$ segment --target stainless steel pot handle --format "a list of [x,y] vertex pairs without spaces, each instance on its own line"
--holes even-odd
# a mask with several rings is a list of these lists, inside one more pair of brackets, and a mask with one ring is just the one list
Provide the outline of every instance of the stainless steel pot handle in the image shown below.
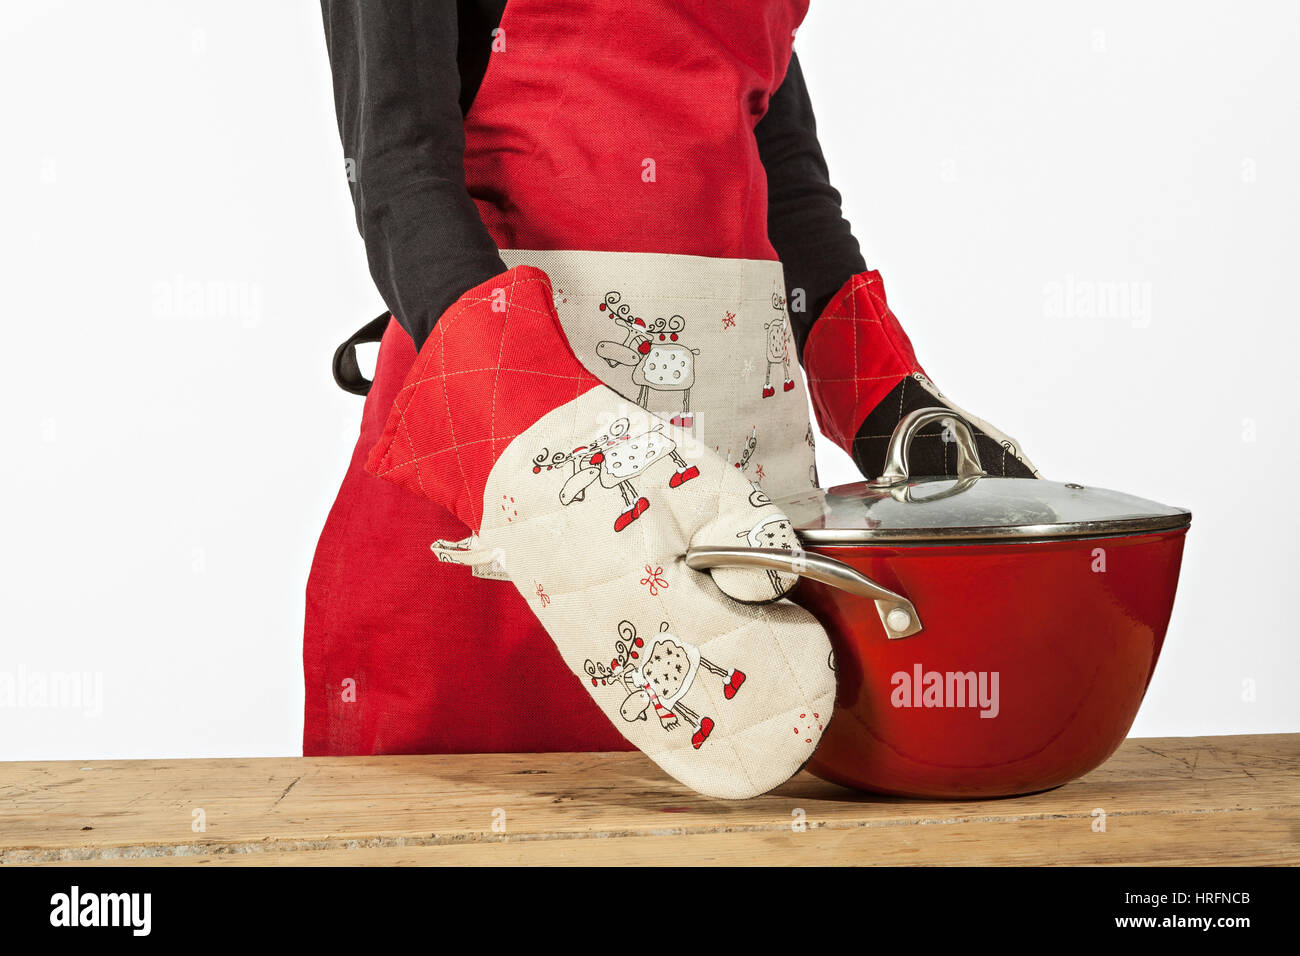
[[718,567],[759,568],[788,573],[808,578],[874,601],[887,636],[891,639],[905,638],[920,632],[923,627],[916,609],[908,599],[879,585],[857,570],[835,559],[811,552],[739,547],[694,547],[685,552],[685,562],[689,568],[701,571]]
[[914,410],[902,418],[892,434],[887,450],[885,467],[881,475],[867,484],[877,487],[888,487],[910,481],[908,458],[912,441],[921,429],[935,422],[942,422],[952,432],[958,453],[958,479],[983,477],[987,474],[981,466],[970,423],[961,415],[948,408],[933,407]]

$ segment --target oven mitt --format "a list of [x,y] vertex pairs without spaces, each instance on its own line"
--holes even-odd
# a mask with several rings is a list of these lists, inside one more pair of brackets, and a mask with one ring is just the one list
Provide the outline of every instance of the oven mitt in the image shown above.
[[[830,301],[810,330],[803,353],[805,373],[821,431],[851,455],[865,477],[877,478],[884,467],[889,440],[901,418],[915,409],[942,406],[957,412],[971,423],[981,463],[987,473],[1007,477],[1038,477],[1038,471],[1009,436],[950,402],[933,384],[916,359],[910,341],[888,305],[880,273],[871,271],[854,276]],[[954,443],[946,439],[939,422],[918,432],[909,454],[909,472],[916,476],[956,474],[957,455]]]
[[[788,601],[778,599],[795,581],[794,575],[750,568],[697,572],[686,567],[682,556],[691,545],[744,545],[788,549],[797,544],[787,519],[733,467],[681,431],[604,386],[573,354],[556,315],[549,278],[537,268],[519,266],[469,291],[438,320],[394,403],[383,436],[369,456],[368,472],[424,495],[456,514],[475,534],[462,546],[434,543],[437,559],[502,568],[542,623],[567,664],[626,738],[683,784],[711,797],[742,798],[763,793],[791,777],[810,758],[831,711],[835,692],[828,637],[813,617]],[[455,719],[493,719],[466,711]],[[529,680],[525,673],[502,675],[503,680]]]

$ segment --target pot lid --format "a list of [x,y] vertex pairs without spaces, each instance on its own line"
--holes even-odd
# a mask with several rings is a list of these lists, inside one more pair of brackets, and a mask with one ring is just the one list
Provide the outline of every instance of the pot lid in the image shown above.
[[1191,512],[1110,490],[1036,479],[985,477],[961,479],[941,478],[919,479],[886,489],[863,482],[819,490],[775,502],[788,515],[804,544],[905,543],[1071,538],[1138,534],[1185,527],[1190,523]]
[[[947,409],[921,409],[903,418],[891,439],[884,475],[872,481],[814,490],[775,502],[788,515],[804,544],[919,543],[952,543],[1014,539],[1052,539],[1140,534],[1187,527],[1191,512],[1111,490],[1042,479],[994,477],[983,473],[969,427],[959,415]],[[958,447],[959,476],[913,478],[907,472],[907,450],[916,431],[937,421],[944,421]]]

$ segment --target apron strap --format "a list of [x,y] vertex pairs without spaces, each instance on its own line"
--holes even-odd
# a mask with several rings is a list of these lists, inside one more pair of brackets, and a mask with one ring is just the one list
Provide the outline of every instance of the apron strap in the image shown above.
[[373,383],[361,374],[357,360],[356,345],[380,342],[391,318],[390,313],[386,312],[368,323],[354,333],[336,349],[332,362],[333,377],[338,385],[347,392],[363,396],[367,395]]

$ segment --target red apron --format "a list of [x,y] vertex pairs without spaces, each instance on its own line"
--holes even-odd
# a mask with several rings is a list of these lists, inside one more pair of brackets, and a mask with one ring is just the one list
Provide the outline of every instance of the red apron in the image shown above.
[[[807,0],[659,0],[630,4],[605,0],[509,0],[501,25],[504,49],[494,53],[465,124],[467,184],[498,247],[668,253],[725,258],[776,260],[767,236],[767,188],[753,133],[788,65],[794,31],[806,12]],[[424,752],[528,752],[630,749],[562,659],[515,588],[437,561],[429,543],[464,538],[469,532],[452,514],[403,489],[365,474],[362,467],[416,354],[411,341],[394,320],[384,335],[356,449],[318,545],[306,592],[304,755]]]

